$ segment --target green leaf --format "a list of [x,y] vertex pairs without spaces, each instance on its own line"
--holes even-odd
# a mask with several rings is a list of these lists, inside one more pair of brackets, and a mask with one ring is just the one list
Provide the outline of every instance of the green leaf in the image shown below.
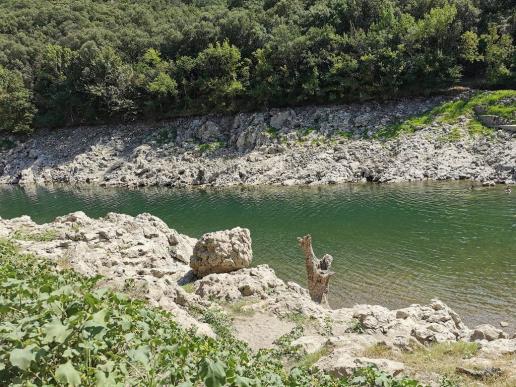
[[238,387],[250,387],[254,385],[253,381],[252,379],[240,376],[237,375],[235,379],[235,385]]
[[106,317],[108,313],[109,309],[105,308],[93,314],[91,320],[96,322],[99,323],[103,323],[106,321]]
[[71,330],[66,326],[62,324],[62,322],[58,319],[54,319],[52,322],[48,323],[43,326],[43,331],[45,332],[46,336],[43,342],[46,343],[56,342],[59,343],[63,343],[70,334]]
[[138,362],[147,367],[148,367],[149,363],[148,352],[148,348],[144,347],[139,347],[141,348],[130,350],[128,351],[128,355],[133,361]]
[[207,387],[219,387],[224,385],[226,380],[225,367],[224,363],[218,360],[214,361],[209,359],[205,359],[201,364],[200,374],[202,378]]
[[107,374],[100,370],[96,370],[95,373],[96,387],[111,387],[116,386],[121,384],[117,383],[112,373]]
[[25,348],[23,349],[13,349],[10,353],[9,359],[12,365],[17,367],[23,370],[27,370],[30,366],[31,362],[35,360],[35,355],[30,348]]
[[56,369],[55,376],[56,380],[62,383],[66,384],[70,386],[79,386],[81,383],[81,375],[73,366],[70,360],[66,363],[62,364]]

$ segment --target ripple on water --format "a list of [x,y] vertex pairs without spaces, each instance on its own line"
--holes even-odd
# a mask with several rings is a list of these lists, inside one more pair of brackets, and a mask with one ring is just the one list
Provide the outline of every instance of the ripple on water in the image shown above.
[[283,279],[305,283],[303,257],[297,246],[296,237],[306,233],[313,234],[317,254],[329,253],[334,256],[334,270],[338,273],[333,279],[331,301],[335,307],[357,303],[375,303],[397,308],[412,303],[424,303],[433,297],[441,298],[463,315],[468,323],[509,321],[516,326],[516,195],[505,195],[502,187],[469,189],[470,183],[452,182],[385,185],[362,184],[309,188],[240,188],[203,190],[152,188],[134,190],[120,189],[101,189],[93,186],[32,188],[0,187],[0,216],[7,218],[29,213],[38,222],[49,221],[68,212],[82,210],[92,217],[102,216],[111,211],[133,214],[148,212],[160,217],[178,231],[197,237],[206,231],[239,226],[251,228],[256,264],[269,263]]

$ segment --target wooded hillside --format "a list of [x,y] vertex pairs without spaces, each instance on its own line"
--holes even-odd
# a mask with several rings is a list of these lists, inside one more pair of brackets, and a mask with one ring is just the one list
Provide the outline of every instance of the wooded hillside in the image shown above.
[[113,0],[109,1],[81,0],[0,0],[0,130],[15,132],[29,131],[38,126],[58,127],[67,125],[166,118],[172,115],[230,111],[307,103],[327,103],[423,93],[440,88],[463,83],[490,86],[514,87],[516,80],[516,8],[512,0],[191,0]]

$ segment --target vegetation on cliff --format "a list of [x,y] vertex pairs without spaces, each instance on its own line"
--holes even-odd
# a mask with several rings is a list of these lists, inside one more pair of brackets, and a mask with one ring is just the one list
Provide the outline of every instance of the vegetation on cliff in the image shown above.
[[326,1],[288,0],[219,1],[215,0],[175,1],[153,0],[143,2],[134,0],[114,1],[68,0],[57,2],[46,0],[2,0],[0,19],[0,130],[11,132],[27,132],[38,126],[61,126],[149,118],[165,118],[172,115],[255,108],[312,102],[334,102],[413,93],[473,81],[488,85],[512,85],[516,80],[514,40],[516,36],[516,10],[511,0],[492,1],[482,0],[337,0]]

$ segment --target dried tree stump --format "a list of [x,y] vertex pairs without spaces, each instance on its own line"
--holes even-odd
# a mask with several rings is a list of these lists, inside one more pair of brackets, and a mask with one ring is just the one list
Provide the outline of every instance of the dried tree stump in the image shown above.
[[333,257],[328,254],[324,255],[322,259],[318,259],[315,255],[312,246],[312,240],[311,235],[307,235],[297,240],[305,255],[305,263],[307,272],[309,293],[312,300],[325,306],[329,306],[328,302],[329,282],[330,279],[335,273],[330,270]]

